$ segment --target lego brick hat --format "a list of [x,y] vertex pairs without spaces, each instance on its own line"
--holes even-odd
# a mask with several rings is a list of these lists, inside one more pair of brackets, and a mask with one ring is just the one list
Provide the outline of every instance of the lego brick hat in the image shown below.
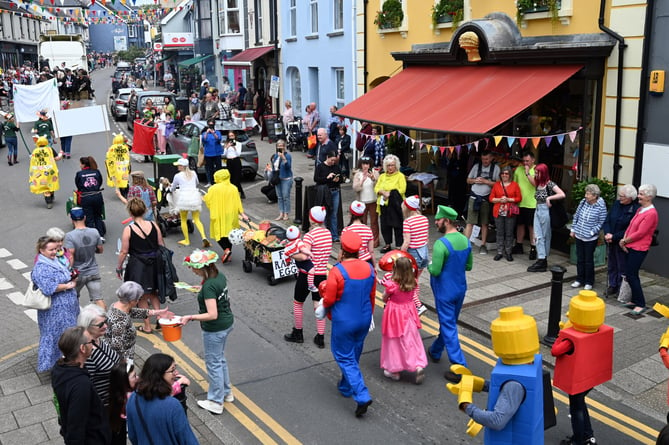
[[196,269],[200,269],[208,265],[215,263],[219,257],[217,253],[213,251],[209,250],[205,250],[197,249],[184,259],[183,264],[189,267]]
[[359,201],[355,200],[351,203],[350,208],[350,212],[352,215],[359,216],[363,216],[366,208],[365,204]]
[[85,215],[83,208],[79,207],[73,207],[70,211],[70,216],[73,221],[79,221],[84,219]]
[[286,230],[286,238],[289,240],[293,240],[299,237],[300,235],[300,231],[297,227],[293,225],[294,226],[289,226]]
[[456,220],[458,216],[457,211],[450,207],[442,205],[438,205],[438,210],[435,216],[435,220],[436,220],[444,218],[451,220]]
[[420,208],[420,199],[418,195],[413,195],[415,196],[410,196],[405,199],[404,201],[404,205],[409,209],[413,211],[419,210]]
[[317,223],[323,223],[326,217],[327,211],[326,213],[326,208],[322,206],[316,206],[311,208],[309,213],[310,219],[312,222]]
[[342,249],[347,252],[358,252],[362,245],[362,241],[360,237],[356,232],[350,230],[342,233],[341,238],[340,237]]

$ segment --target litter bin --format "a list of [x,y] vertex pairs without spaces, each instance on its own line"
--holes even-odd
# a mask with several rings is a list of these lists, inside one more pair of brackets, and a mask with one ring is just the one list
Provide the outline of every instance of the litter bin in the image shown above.
[[278,121],[276,114],[267,114],[263,116],[264,120],[264,126],[265,126],[269,143],[274,143],[281,135],[281,133],[277,134],[276,131],[276,125]]
[[171,182],[178,171],[177,166],[173,165],[176,161],[180,159],[182,156],[178,154],[171,154],[167,155],[154,155],[154,181],[157,185],[159,177],[165,177]]

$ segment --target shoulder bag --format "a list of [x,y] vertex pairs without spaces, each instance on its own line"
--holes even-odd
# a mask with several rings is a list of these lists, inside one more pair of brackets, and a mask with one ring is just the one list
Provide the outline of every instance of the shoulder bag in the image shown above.
[[[177,298],[177,292],[173,282],[179,281],[176,269],[173,263],[173,251],[163,245],[157,244],[156,246],[146,233],[142,229],[138,224],[137,227],[144,236],[147,241],[153,245],[156,250],[156,265],[158,280],[158,296],[161,304],[165,304],[167,298],[174,302]],[[158,232],[160,230],[154,222],[151,223]]]
[[[510,217],[514,216],[519,215],[520,211],[519,205],[515,202],[511,202],[506,204],[506,214],[500,216],[508,216]],[[505,197],[508,197],[508,195],[505,187],[503,182],[501,180],[500,183],[502,186]],[[501,212],[501,206],[500,208],[500,214]]]
[[48,310],[51,306],[51,297],[44,295],[37,285],[33,282],[31,277],[28,287],[22,299],[18,302],[21,306],[33,309],[42,310]]
[[[280,181],[279,170],[274,168],[274,158],[272,158],[271,161],[272,169],[269,173],[269,181],[270,185],[275,186],[279,185]],[[279,161],[279,168],[281,164]]]

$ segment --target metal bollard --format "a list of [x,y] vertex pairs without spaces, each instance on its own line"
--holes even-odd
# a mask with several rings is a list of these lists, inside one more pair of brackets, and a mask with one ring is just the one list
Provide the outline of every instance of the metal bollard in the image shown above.
[[302,193],[302,189],[303,177],[294,177],[295,185],[295,212],[294,225],[299,226],[302,222],[301,218],[303,213],[302,205],[303,198]]
[[548,325],[546,335],[541,342],[548,346],[552,346],[556,340],[559,332],[559,323],[561,318],[562,284],[565,271],[566,273],[566,268],[557,265],[550,268],[550,272],[552,273],[551,284],[551,289]]

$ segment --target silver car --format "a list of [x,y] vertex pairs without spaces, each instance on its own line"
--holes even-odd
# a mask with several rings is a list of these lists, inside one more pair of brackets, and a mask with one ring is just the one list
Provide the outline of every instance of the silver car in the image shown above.
[[127,119],[128,109],[128,100],[133,89],[134,88],[121,88],[114,94],[110,95],[110,112],[114,120],[118,121],[122,119]]
[[[243,177],[249,180],[253,180],[257,174],[258,170],[258,152],[254,141],[250,139],[246,132],[232,122],[223,120],[218,120],[215,127],[222,135],[221,143],[223,146],[227,138],[228,131],[235,131],[236,139],[242,146],[241,156],[242,168]],[[180,128],[169,136],[167,140],[167,150],[168,154],[182,154],[188,152],[188,148],[193,137],[199,138],[201,134],[206,128],[206,121],[192,121],[185,124]],[[202,168],[197,171],[202,174],[205,168]],[[193,158],[191,164],[195,163],[197,159]],[[222,163],[225,165],[225,158]]]

